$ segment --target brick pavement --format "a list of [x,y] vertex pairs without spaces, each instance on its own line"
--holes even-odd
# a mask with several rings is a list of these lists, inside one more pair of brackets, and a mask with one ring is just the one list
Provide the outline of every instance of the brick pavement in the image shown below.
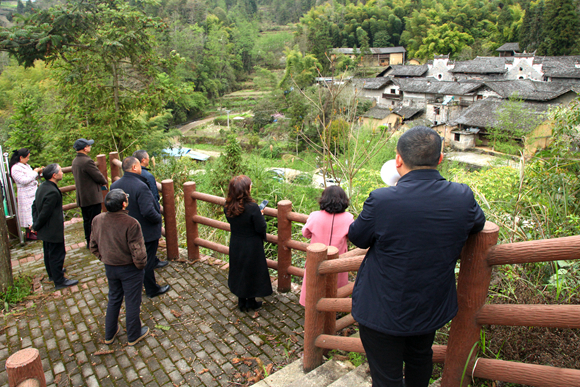
[[[0,328],[0,385],[7,385],[5,363],[8,356],[23,348],[32,347],[39,349],[48,386],[228,386],[252,384],[265,372],[270,373],[298,357],[303,345],[303,309],[298,303],[298,295],[294,293],[276,294],[265,299],[264,307],[256,313],[242,313],[237,310],[237,299],[227,289],[227,264],[210,258],[198,263],[172,262],[168,267],[156,271],[158,284],[171,284],[172,288],[166,295],[150,300],[143,294],[141,319],[151,330],[151,335],[134,347],[129,347],[124,329],[124,311],[119,319],[123,331],[113,345],[104,345],[104,323],[108,289],[104,267],[84,246],[81,223],[74,221],[66,225],[65,230],[68,250],[65,264],[67,277],[80,280],[79,285],[59,291],[46,279],[41,280],[38,292],[13,313],[5,315]],[[15,275],[22,273],[46,277],[42,255],[42,242],[29,242],[22,248],[18,246],[12,250],[12,264]],[[165,252],[160,251],[159,255],[162,260]]]

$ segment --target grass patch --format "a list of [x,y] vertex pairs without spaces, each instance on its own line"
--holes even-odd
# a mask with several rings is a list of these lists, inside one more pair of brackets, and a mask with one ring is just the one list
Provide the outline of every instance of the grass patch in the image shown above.
[[32,282],[32,278],[25,275],[14,278],[14,285],[8,287],[5,292],[0,293],[0,298],[1,306],[2,310],[7,311],[13,306],[17,304],[32,293],[32,289],[31,286]]

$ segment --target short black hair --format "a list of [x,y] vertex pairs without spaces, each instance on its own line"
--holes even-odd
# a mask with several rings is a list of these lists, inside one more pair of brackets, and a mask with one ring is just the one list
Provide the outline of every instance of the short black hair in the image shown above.
[[436,168],[439,162],[441,151],[441,145],[442,143],[440,135],[433,129],[423,126],[417,126],[404,133],[399,139],[397,145],[397,151],[408,168],[412,170],[424,167],[431,168]]
[[132,166],[136,164],[140,164],[139,160],[136,158],[132,156],[129,156],[124,159],[123,158],[122,167],[123,171],[128,172],[130,172],[132,168]]
[[143,150],[138,150],[134,152],[132,156],[135,157],[140,163],[143,159],[147,158],[148,154],[147,151]]
[[105,206],[108,212],[117,212],[123,209],[123,203],[127,202],[127,196],[125,192],[121,189],[113,189],[105,196]]
[[349,199],[346,194],[346,193],[341,187],[337,186],[329,186],[323,191],[321,196],[319,200],[320,209],[325,211],[329,213],[340,213],[345,212],[349,205]]
[[50,164],[45,167],[44,168],[42,174],[45,180],[50,180],[53,176],[54,174],[58,173],[59,168],[59,164],[55,163],[51,164]]

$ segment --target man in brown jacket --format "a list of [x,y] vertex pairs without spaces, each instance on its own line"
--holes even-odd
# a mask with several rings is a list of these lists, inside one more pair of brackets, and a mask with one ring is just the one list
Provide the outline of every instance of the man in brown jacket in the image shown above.
[[72,164],[72,172],[75,179],[76,195],[76,203],[81,208],[85,237],[88,247],[90,241],[92,219],[101,213],[101,205],[103,198],[101,190],[106,187],[108,182],[106,177],[102,175],[95,163],[88,155],[95,140],[89,140],[82,138],[75,141],[73,148],[77,151],[77,155]]
[[129,202],[129,195],[120,189],[113,189],[105,196],[105,206],[108,212],[97,215],[93,220],[91,238],[89,247],[91,252],[105,264],[109,287],[109,299],[106,315],[105,338],[105,344],[112,344],[121,330],[118,324],[119,312],[125,296],[126,316],[126,327],[128,339],[128,345],[132,346],[136,344],[148,334],[149,330],[147,326],[142,327],[140,319],[140,307],[142,299],[142,293],[144,270],[147,260],[146,250],[140,224],[137,220],[128,215],[127,207]]

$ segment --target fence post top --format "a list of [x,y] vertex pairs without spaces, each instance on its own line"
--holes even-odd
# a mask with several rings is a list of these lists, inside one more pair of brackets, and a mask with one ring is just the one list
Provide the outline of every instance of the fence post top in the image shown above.
[[327,246],[327,254],[330,255],[338,255],[339,250],[338,249],[337,247],[333,246]]
[[293,203],[289,200],[282,200],[277,203],[278,206],[291,206],[292,204]]
[[109,155],[111,156],[118,155],[118,152],[114,151],[116,152],[110,152]]
[[314,244],[310,244],[307,248],[307,251],[315,253],[318,253],[327,251],[327,247],[325,244],[321,243],[312,243]]
[[106,155],[104,154],[99,154],[98,153],[97,158],[102,157],[106,157]]
[[184,187],[191,186],[195,186],[196,183],[191,181],[186,182],[184,183]]
[[161,181],[162,185],[164,183],[168,184],[166,183],[170,184],[173,183],[173,180],[171,179],[166,179]]
[[21,350],[20,350],[13,354],[7,359],[6,364],[7,368],[12,368],[20,366],[24,364],[28,364],[39,355],[38,349],[34,348],[26,348]]
[[487,220],[482,231],[480,232],[485,233],[492,233],[499,232],[499,226],[492,222],[488,221]]

